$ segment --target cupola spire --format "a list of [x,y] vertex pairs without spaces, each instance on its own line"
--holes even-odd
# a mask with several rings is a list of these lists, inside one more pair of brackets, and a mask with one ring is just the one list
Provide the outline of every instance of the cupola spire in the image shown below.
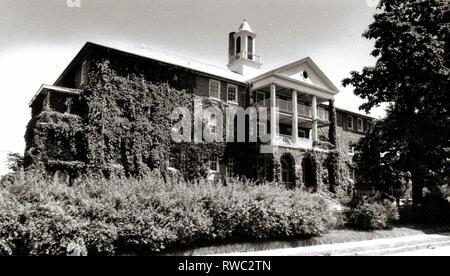
[[260,71],[262,65],[262,61],[260,56],[256,54],[256,33],[254,33],[249,23],[244,19],[237,32],[233,32],[229,34],[229,61],[228,66],[229,70],[247,77],[251,77],[257,75]]

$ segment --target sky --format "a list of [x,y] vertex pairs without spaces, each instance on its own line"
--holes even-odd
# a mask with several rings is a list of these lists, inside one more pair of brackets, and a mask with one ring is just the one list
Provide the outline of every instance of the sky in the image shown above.
[[[361,36],[373,19],[377,0],[178,0],[0,0],[0,175],[6,173],[6,157],[8,152],[23,153],[25,145],[24,136],[26,125],[30,118],[29,102],[43,83],[52,84],[85,43],[89,41],[131,51],[145,47],[172,53],[226,68],[228,49],[228,33],[236,30],[245,18],[257,34],[257,53],[263,57],[263,72],[308,56],[312,58],[341,91],[336,100],[336,106],[357,112],[363,100],[354,96],[351,87],[343,88],[340,82],[353,71],[375,64],[375,59],[370,56],[374,43],[365,39]],[[383,108],[372,110],[371,116],[383,116]]]

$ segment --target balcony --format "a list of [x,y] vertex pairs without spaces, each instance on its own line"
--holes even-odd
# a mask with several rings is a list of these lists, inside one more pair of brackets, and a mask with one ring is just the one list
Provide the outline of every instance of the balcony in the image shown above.
[[262,57],[258,55],[248,52],[240,52],[242,53],[237,53],[237,54],[232,56],[230,59],[230,63],[231,63],[237,60],[242,59],[246,59],[251,60],[257,63],[262,63]]
[[313,147],[313,140],[308,139],[304,138],[297,138],[297,143],[294,142],[294,138],[292,136],[280,134],[277,140],[273,144],[277,146],[288,147],[293,148],[312,149]]
[[[277,103],[276,104],[280,113],[293,114],[293,105],[292,101],[287,101],[279,99],[277,99]],[[307,106],[303,104],[299,104],[297,105],[298,111],[298,116],[303,118],[312,119],[313,117],[313,112],[312,107]],[[318,119],[322,121],[329,121],[329,112],[325,109],[320,107],[317,109],[318,113]],[[269,108],[270,106],[270,100],[264,100],[266,101],[258,102],[257,105],[260,106],[266,107]]]

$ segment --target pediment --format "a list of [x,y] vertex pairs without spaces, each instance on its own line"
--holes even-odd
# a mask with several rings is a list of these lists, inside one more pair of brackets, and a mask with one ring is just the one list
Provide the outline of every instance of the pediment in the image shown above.
[[338,93],[339,91],[335,85],[331,81],[323,72],[312,60],[312,59],[308,57],[303,59],[284,66],[280,67],[255,78],[255,80],[264,77],[271,75],[277,75],[289,78],[290,79],[310,85],[316,86],[334,93]]

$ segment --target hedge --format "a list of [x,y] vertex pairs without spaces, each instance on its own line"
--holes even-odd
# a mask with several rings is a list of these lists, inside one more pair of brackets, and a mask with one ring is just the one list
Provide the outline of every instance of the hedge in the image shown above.
[[95,255],[152,254],[173,248],[219,242],[234,239],[257,240],[274,238],[278,239],[319,235],[333,228],[337,222],[328,200],[323,196],[310,194],[299,190],[290,190],[271,184],[258,186],[251,182],[232,179],[228,180],[227,186],[210,184],[204,180],[196,183],[172,182],[163,182],[158,175],[147,175],[139,179],[123,179],[115,178],[108,180],[93,176],[83,178],[76,181],[70,186],[60,181],[37,174],[19,173],[0,188],[0,255],[53,255],[84,254]]

